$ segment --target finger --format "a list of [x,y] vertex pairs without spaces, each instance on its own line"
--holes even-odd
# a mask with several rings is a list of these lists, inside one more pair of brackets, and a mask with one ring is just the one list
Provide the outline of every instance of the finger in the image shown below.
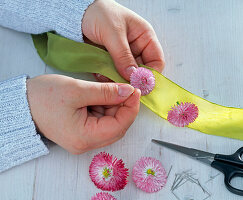
[[120,135],[118,136],[113,138],[102,142],[101,144],[99,141],[96,145],[96,148],[99,148],[107,146],[112,144],[116,142],[121,139],[124,135]]
[[142,60],[144,64],[153,68],[160,72],[162,72],[163,69],[165,64],[164,61],[164,56],[162,48],[158,40],[156,35],[153,30],[148,30],[144,32],[140,36],[130,43],[130,47],[132,52],[135,57],[141,56]]
[[83,81],[79,83],[81,88],[79,91],[79,94],[77,99],[75,99],[77,105],[81,107],[85,106],[96,105],[116,105],[121,103],[128,99],[130,95],[134,92],[134,88],[130,85],[129,84],[109,83],[103,83]]
[[[134,93],[134,95],[132,95],[124,102],[124,106],[120,107],[117,111],[115,115],[115,117],[107,116],[102,117],[98,119],[93,117],[88,117],[85,124],[83,125],[86,127],[88,132],[94,136],[93,141],[96,144],[103,144],[113,140],[118,140],[116,139],[123,137],[126,132],[135,119],[138,113],[140,104],[139,101],[141,93],[140,91],[136,89]],[[92,127],[92,131],[89,131],[90,127]]]
[[[164,68],[165,64],[164,57],[161,46],[157,40],[158,39],[152,39],[143,51],[141,55],[143,60],[144,64],[153,68],[159,72],[162,72]],[[161,52],[160,50],[161,48]]]
[[104,116],[105,114],[105,108],[102,106],[92,106],[88,107],[88,110],[90,115],[88,116],[94,116],[98,118],[100,118]]
[[118,106],[114,106],[111,108],[105,110],[105,115],[108,116],[113,116],[114,117],[118,110],[121,106],[119,104]]
[[105,110],[104,106],[90,106],[89,109],[90,107],[90,111],[94,111],[104,115],[105,114]]
[[94,111],[90,111],[88,114],[88,116],[99,118],[103,117],[105,115],[98,112]]
[[112,116],[114,117],[117,111],[120,107],[120,105],[116,105],[118,106],[109,106],[107,109],[106,106],[92,106],[88,108],[90,108],[89,111],[93,114],[95,114],[93,115],[98,117],[103,116]]
[[[120,107],[117,112],[115,116],[116,119],[121,126],[121,127],[130,128],[128,127],[132,124],[136,117],[139,111],[140,104],[140,100],[141,92],[139,89],[136,89],[134,93],[128,100],[124,102],[123,106]],[[125,119],[127,120],[124,120]]]
[[121,75],[123,77],[127,80],[130,80],[130,76],[137,66],[137,64],[130,49],[129,44],[127,40],[127,37],[125,33],[119,33],[115,34],[111,34],[111,38],[110,36],[109,40],[105,41],[105,45],[111,56],[113,60],[118,71]]

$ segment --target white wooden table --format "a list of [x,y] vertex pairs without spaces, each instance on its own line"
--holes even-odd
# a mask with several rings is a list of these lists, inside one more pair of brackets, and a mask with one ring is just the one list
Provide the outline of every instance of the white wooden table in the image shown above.
[[[171,200],[175,199],[170,190],[175,174],[189,168],[198,175],[200,181],[212,193],[211,200],[239,200],[243,197],[234,195],[227,191],[223,183],[223,175],[221,174],[212,181],[205,183],[210,177],[218,173],[218,171],[182,155],[151,143],[151,138],[155,138],[216,153],[230,154],[243,145],[242,141],[208,135],[186,128],[176,128],[150,111],[145,106],[141,106],[140,114],[123,139],[112,145],[101,149],[94,150],[78,156],[69,154],[57,145],[50,145],[50,154],[17,167],[0,174],[0,200],[86,200],[99,191],[90,180],[88,173],[88,167],[93,156],[101,151],[109,152],[124,160],[130,172],[136,160],[143,156],[151,156],[161,160],[167,172],[173,165],[166,187],[157,193],[147,194],[136,188],[130,177],[128,185],[124,190],[113,193],[118,200],[147,199],[158,199]],[[193,93],[205,98],[213,102],[227,106],[243,107],[243,1],[237,0],[199,0],[195,1],[179,0],[119,0],[119,2],[142,16],[152,24],[163,47],[165,53],[166,63],[165,75],[172,80]],[[29,35],[12,31],[4,28],[0,28],[0,81],[27,72],[31,77],[46,73],[64,73],[51,69],[42,62],[38,56]],[[93,80],[91,75],[80,75],[66,74],[72,76],[89,80]],[[188,186],[184,192],[191,194],[195,192]]]

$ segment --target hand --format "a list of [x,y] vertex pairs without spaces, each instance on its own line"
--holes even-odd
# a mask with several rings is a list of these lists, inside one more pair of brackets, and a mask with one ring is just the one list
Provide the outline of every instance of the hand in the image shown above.
[[120,139],[125,133],[134,120],[139,110],[139,105],[140,91],[127,84],[105,83],[100,83],[83,81],[59,75],[44,75],[27,80],[27,91],[28,99],[33,119],[38,129],[44,136],[63,147],[70,152],[76,154],[82,153],[92,149],[108,145]]
[[112,0],[96,0],[86,11],[83,18],[82,27],[83,34],[91,41],[99,45],[103,45],[109,52],[112,57],[118,71],[125,79],[129,80],[130,75],[138,64],[144,64],[153,68],[160,72],[161,72],[164,66],[164,58],[162,49],[154,31],[151,25],[146,21],[135,13]]

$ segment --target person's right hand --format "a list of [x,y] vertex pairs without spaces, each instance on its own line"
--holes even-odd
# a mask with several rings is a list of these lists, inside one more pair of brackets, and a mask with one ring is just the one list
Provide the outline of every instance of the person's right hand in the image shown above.
[[[97,0],[92,3],[85,12],[82,22],[82,30],[84,35],[93,43],[104,46],[110,54],[115,64],[117,70],[122,77],[129,81],[131,74],[139,64],[143,64],[153,68],[161,73],[165,65],[163,51],[155,32],[150,24],[144,19],[132,11],[122,6],[113,0]],[[100,77],[96,77],[101,81]]]
[[27,94],[32,116],[38,130],[46,137],[72,153],[78,154],[113,143],[122,137],[133,122],[138,114],[139,108],[140,91],[127,84],[107,83],[98,83],[79,80],[59,75],[44,75],[27,80]]

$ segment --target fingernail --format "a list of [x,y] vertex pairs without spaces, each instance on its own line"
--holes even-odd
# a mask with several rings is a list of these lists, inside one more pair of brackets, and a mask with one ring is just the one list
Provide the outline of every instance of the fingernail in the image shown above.
[[137,69],[133,66],[131,66],[127,68],[126,71],[129,77],[130,77],[130,75]]
[[141,97],[141,90],[137,88],[136,89],[136,90],[140,95]]
[[122,84],[124,85],[118,85],[118,95],[122,97],[127,97],[131,95],[134,91],[134,88],[132,86],[127,84]]

